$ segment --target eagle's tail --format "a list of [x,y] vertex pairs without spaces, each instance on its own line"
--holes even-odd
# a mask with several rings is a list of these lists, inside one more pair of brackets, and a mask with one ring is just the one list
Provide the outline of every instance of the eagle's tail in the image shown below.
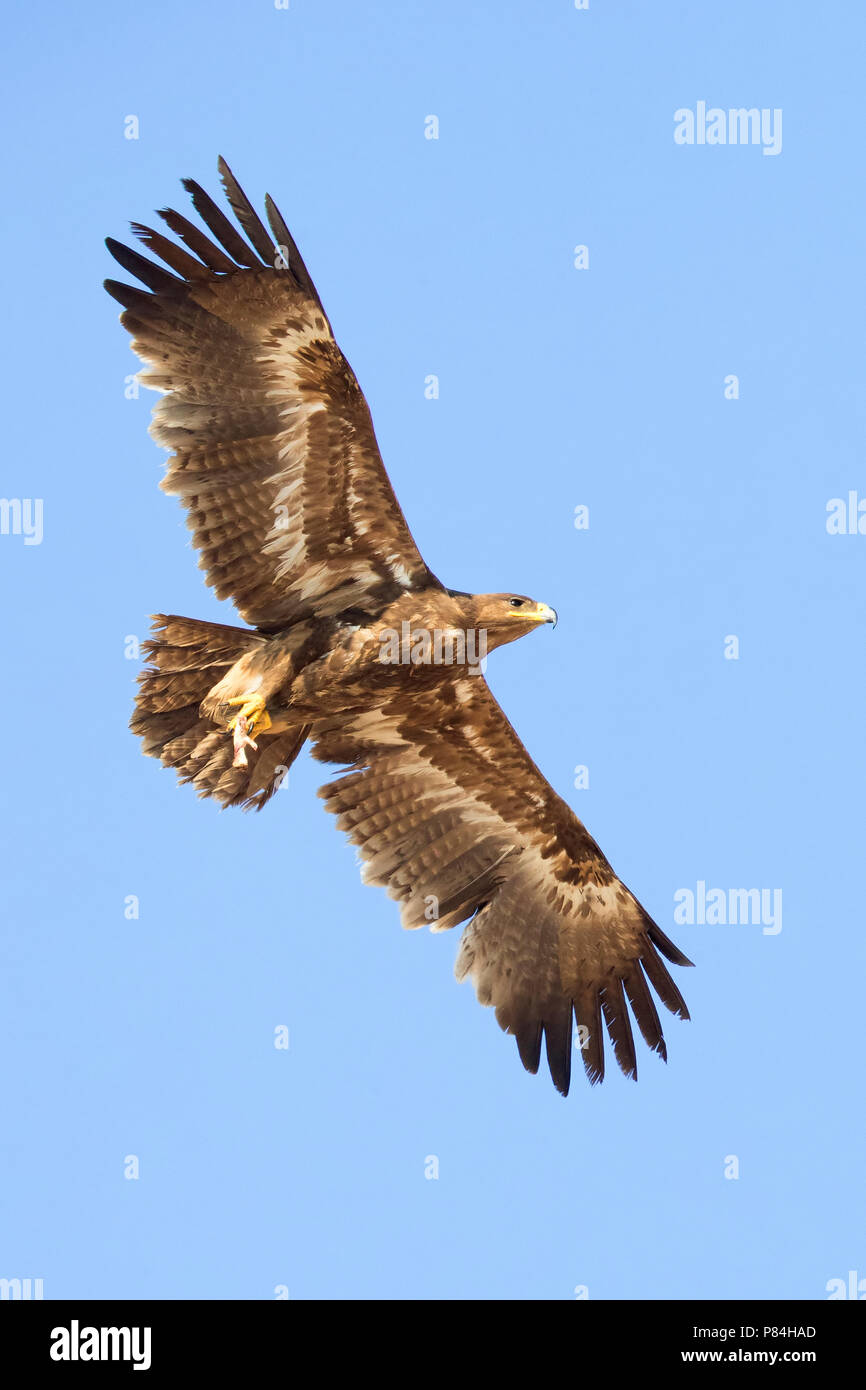
[[263,646],[269,640],[250,630],[175,616],[154,615],[152,636],[142,647],[149,664],[139,674],[139,690],[129,728],[142,738],[144,754],[160,758],[164,766],[175,767],[180,782],[193,782],[201,797],[212,796],[224,806],[241,805],[246,809],[261,809],[280,786],[306,738],[306,728],[257,735],[257,750],[248,752],[246,765],[233,766],[234,750],[232,736],[199,710],[203,700],[242,656]]

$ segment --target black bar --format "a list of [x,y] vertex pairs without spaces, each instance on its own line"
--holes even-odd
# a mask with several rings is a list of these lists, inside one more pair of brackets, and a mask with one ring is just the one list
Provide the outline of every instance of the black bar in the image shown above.
[[342,1358],[356,1369],[406,1365],[406,1336],[428,1374],[441,1356],[444,1369],[469,1368],[460,1345],[487,1368],[501,1359],[507,1370],[519,1344],[540,1357],[542,1347],[530,1341],[540,1321],[551,1330],[551,1361],[592,1370],[599,1356],[609,1373],[665,1372],[674,1367],[800,1365],[825,1375],[858,1365],[864,1330],[863,1301],[584,1301],[511,1304],[473,1301],[464,1305],[471,1314],[476,1302],[485,1305],[483,1337],[466,1323],[466,1341],[460,1334],[461,1322],[431,1322],[441,1304],[414,1303],[424,1314],[415,1321],[411,1299],[399,1304],[399,1324],[388,1302],[224,1301],[11,1301],[0,1302],[0,1341],[3,1366],[18,1362],[19,1375],[40,1372],[52,1379],[84,1374],[92,1378],[106,1367],[113,1375],[156,1376],[189,1372],[225,1377],[269,1364],[308,1378],[310,1354],[319,1368],[315,1375],[331,1374]]

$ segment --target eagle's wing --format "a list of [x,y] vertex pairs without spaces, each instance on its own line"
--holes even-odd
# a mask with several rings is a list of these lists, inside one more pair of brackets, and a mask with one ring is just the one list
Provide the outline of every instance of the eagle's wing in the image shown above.
[[106,288],[126,309],[120,320],[133,336],[133,348],[151,367],[140,376],[143,384],[166,393],[154,408],[153,438],[173,451],[163,489],[181,496],[208,581],[220,598],[232,598],[246,622],[269,631],[302,617],[331,615],[357,609],[374,616],[405,589],[440,587],[416,548],[383,466],[366,401],[335,339],[311,278],[277,209],[267,197],[268,233],[223,160],[219,162],[222,181],[246,241],[197,183],[183,181],[214,240],[171,209],[159,213],[189,251],[139,223],[132,228],[174,274],[112,239],[107,243],[116,260],[152,292],[107,280]]
[[585,827],[539,772],[479,673],[382,697],[374,706],[360,693],[338,715],[313,724],[314,756],[324,761],[351,764],[351,769],[319,792],[365,860],[364,881],[384,886],[400,903],[403,925],[451,928],[471,917],[461,939],[456,968],[457,978],[472,977],[480,1003],[495,1006],[497,1021],[515,1037],[524,1067],[537,1072],[543,1036],[554,1084],[565,1095],[569,1086],[574,1018],[589,1080],[600,1081],[604,1074],[603,1018],[618,1062],[627,1075],[636,1077],[635,1051],[627,999],[646,1044],[665,1058],[665,1043],[649,984],[672,1013],[688,1019],[686,1005],[658,953],[680,966],[692,964],[664,935],[617,876]]

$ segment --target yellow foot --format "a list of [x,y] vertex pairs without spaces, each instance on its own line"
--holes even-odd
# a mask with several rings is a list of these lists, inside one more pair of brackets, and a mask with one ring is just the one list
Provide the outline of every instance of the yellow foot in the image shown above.
[[248,732],[264,732],[271,727],[271,720],[263,697],[258,694],[250,694],[242,697],[229,699],[226,703],[230,706],[240,706],[239,713],[229,721],[227,728],[232,731],[241,717],[247,721]]
[[240,706],[239,713],[228,722],[227,729],[233,733],[234,754],[233,767],[247,766],[245,748],[248,746],[256,750],[257,746],[251,735],[255,732],[265,732],[270,728],[272,723],[262,696],[258,694],[251,694],[246,696],[230,699],[227,703],[231,706]]

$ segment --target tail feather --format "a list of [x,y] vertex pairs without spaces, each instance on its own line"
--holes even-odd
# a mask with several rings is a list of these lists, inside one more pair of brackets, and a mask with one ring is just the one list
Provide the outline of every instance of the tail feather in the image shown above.
[[142,738],[143,754],[159,758],[164,766],[175,767],[180,783],[193,783],[200,797],[213,797],[222,805],[261,809],[281,784],[307,737],[307,728],[267,732],[257,737],[258,750],[249,752],[247,766],[232,767],[234,752],[231,736],[201,712],[201,705],[213,688],[243,655],[266,646],[268,639],[248,630],[175,616],[155,615],[151,637],[142,647],[149,664],[139,674],[139,690],[129,728]]

